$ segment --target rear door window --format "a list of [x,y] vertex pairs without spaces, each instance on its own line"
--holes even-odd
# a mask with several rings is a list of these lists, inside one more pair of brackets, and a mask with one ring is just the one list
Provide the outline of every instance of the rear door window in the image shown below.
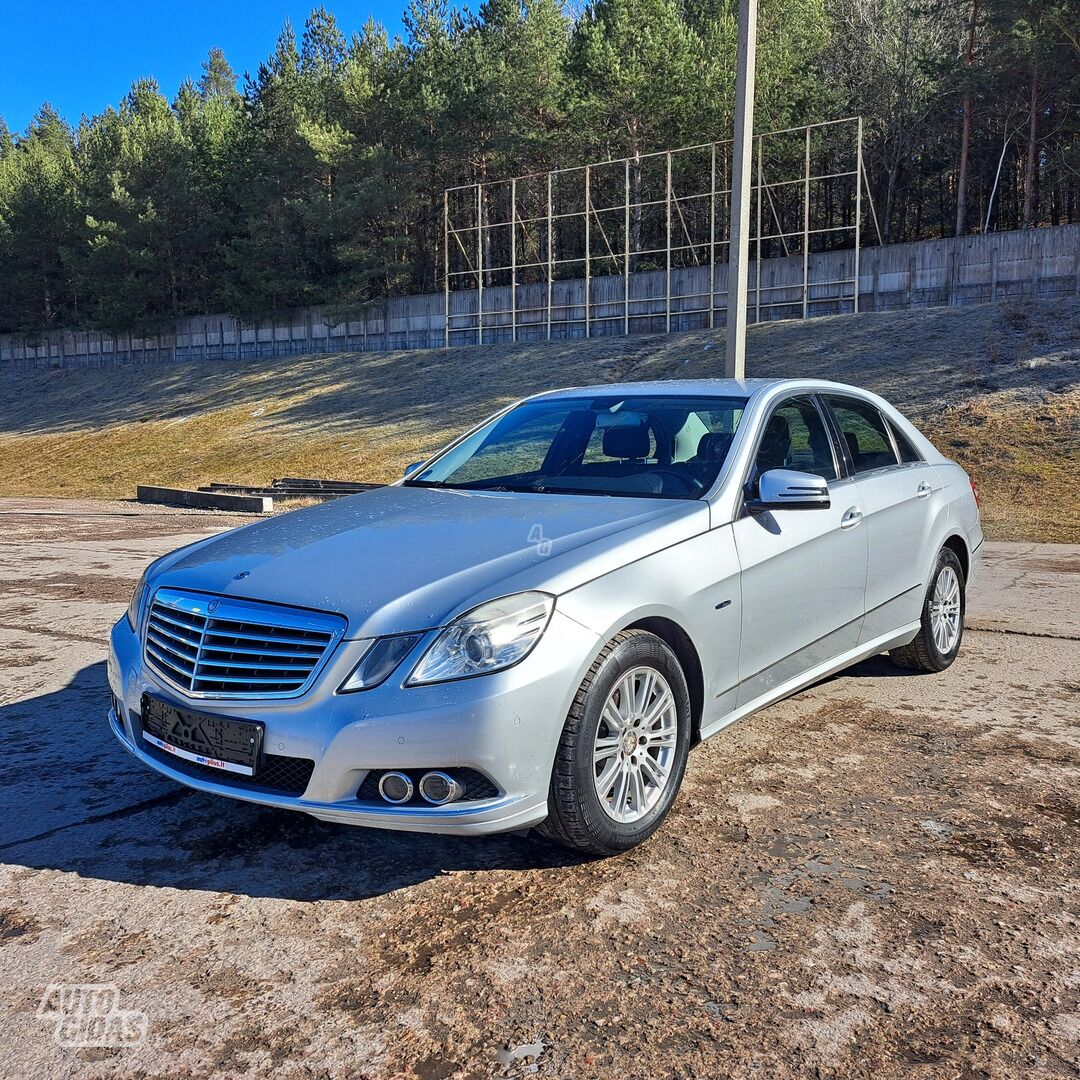
[[923,459],[915,449],[908,438],[901,432],[895,423],[889,420],[889,426],[902,462],[906,464],[921,463]]
[[872,404],[857,399],[830,395],[826,398],[845,442],[854,473],[858,475],[879,469],[897,466],[899,462],[883,416]]

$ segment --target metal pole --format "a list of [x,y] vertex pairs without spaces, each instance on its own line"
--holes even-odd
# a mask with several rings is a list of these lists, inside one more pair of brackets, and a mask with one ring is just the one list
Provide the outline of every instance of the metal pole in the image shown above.
[[516,178],[511,180],[511,304],[512,342],[516,343],[517,339],[516,311],[517,301],[517,275],[516,252],[516,228],[517,224],[516,211]]
[[476,210],[477,218],[477,270],[478,292],[478,331],[477,344],[483,344],[483,328],[482,324],[483,310],[483,267],[482,184],[477,183],[477,192]]
[[803,248],[803,302],[802,307],[803,319],[808,318],[809,286],[809,226],[810,204],[810,149],[811,143],[810,134],[811,128],[807,126],[805,137],[804,209]]
[[1010,134],[1004,142],[988,204],[987,212],[983,230],[984,234],[988,233],[997,189],[1002,169],[1004,158],[1010,141],[1012,136]]
[[735,115],[728,270],[726,376],[741,379],[745,377],[745,351],[750,219],[750,190],[754,105],[757,23],[757,0],[740,0],[737,59],[736,102]]
[[758,136],[757,143],[757,192],[756,215],[756,249],[755,272],[755,323],[761,323],[761,272],[762,250],[763,160],[763,136]]
[[666,332],[670,332],[671,328],[671,199],[672,189],[671,176],[672,164],[671,153],[669,150],[666,154],[666,272],[665,301],[665,320]]
[[551,341],[552,331],[553,268],[553,216],[552,193],[553,173],[549,172],[547,178],[547,282],[546,339]]
[[630,256],[631,241],[630,236],[630,164],[629,159],[624,159],[624,290],[624,335],[629,335]]
[[450,298],[449,267],[449,193],[447,189],[444,193],[444,347],[449,347]]
[[584,299],[585,326],[587,339],[591,334],[590,312],[591,300],[591,264],[590,260],[591,236],[590,232],[591,216],[590,181],[590,167],[586,166],[584,171],[585,181],[585,266]]
[[710,284],[709,292],[710,302],[708,324],[710,329],[714,329],[715,317],[716,237],[716,142],[711,144],[710,191],[710,255],[709,262]]
[[854,269],[854,313],[859,313],[860,273],[861,215],[862,175],[862,163],[863,120],[860,115],[857,124],[857,154],[856,187],[855,232]]

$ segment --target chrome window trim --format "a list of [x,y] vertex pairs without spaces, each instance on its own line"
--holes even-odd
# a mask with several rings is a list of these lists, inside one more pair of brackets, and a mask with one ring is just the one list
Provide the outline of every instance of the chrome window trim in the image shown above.
[[[140,634],[140,650],[144,666],[154,677],[185,698],[203,701],[271,700],[293,699],[308,692],[346,634],[348,621],[342,615],[168,587],[156,588],[148,598]],[[207,619],[229,620],[264,626],[275,629],[311,630],[331,634],[321,656],[316,662],[302,685],[289,691],[200,691],[185,687],[169,677],[147,652],[147,636],[150,624],[150,613],[155,603]],[[213,612],[208,611],[212,602],[218,603]]]

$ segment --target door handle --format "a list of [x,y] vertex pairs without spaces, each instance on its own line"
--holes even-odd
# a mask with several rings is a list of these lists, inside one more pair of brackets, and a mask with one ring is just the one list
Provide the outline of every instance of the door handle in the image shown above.
[[931,484],[923,480],[918,486],[916,490],[916,497],[921,499],[929,497],[933,491]]
[[855,507],[850,507],[844,514],[839,525],[843,529],[852,528],[860,523],[863,517],[863,513]]

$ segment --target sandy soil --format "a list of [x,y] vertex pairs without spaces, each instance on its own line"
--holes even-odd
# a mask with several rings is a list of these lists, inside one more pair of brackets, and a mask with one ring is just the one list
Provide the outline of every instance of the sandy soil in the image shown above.
[[[141,769],[112,742],[105,723],[104,633],[127,599],[122,593],[148,558],[230,521],[172,511],[129,514],[130,507],[0,503],[0,717],[4,751],[3,813],[0,817],[0,1071],[5,1076],[528,1077],[1075,1077],[1080,1067],[1080,796],[1080,645],[1054,615],[1024,610],[1023,634],[1011,630],[1010,581],[1032,573],[1066,605],[1076,604],[1077,550],[994,546],[976,615],[993,628],[968,633],[960,660],[942,676],[903,675],[883,660],[871,661],[743,722],[695,751],[675,814],[649,845],[620,858],[588,863],[532,838],[453,840],[352,830],[200,795]],[[62,1048],[36,1009],[49,984],[115,983],[124,1008],[147,1013],[146,1043],[125,1049]]]

